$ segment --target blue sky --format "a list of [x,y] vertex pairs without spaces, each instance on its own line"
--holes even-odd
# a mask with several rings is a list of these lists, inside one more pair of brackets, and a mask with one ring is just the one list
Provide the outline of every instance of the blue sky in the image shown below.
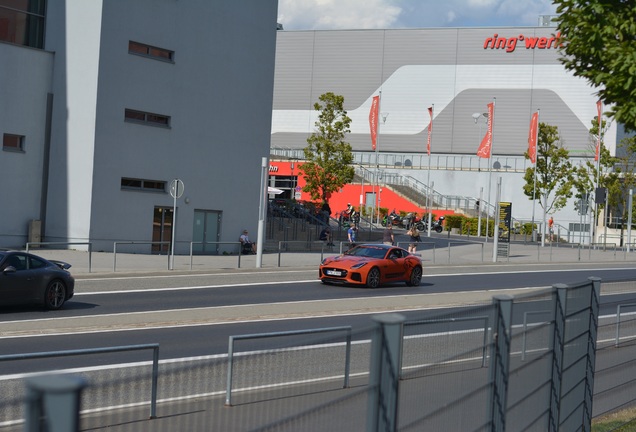
[[451,27],[532,26],[538,25],[539,15],[554,15],[556,9],[551,0],[279,0],[278,22],[283,24],[285,30],[347,29],[410,28]]

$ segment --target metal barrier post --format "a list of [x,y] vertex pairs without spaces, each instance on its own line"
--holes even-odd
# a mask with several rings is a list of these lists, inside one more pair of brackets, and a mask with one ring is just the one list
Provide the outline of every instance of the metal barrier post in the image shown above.
[[25,432],[54,431],[78,431],[80,425],[79,416],[81,391],[87,384],[85,380],[77,376],[61,375],[46,375],[48,376],[31,377],[26,380],[27,389],[25,421]]
[[506,295],[493,296],[493,303],[495,306],[495,315],[493,325],[493,342],[491,346],[490,365],[490,380],[491,392],[489,400],[489,410],[490,426],[489,430],[493,432],[505,432],[506,428],[506,417],[508,382],[508,378],[510,363],[511,339],[512,317],[512,309],[513,297]]
[[397,430],[397,420],[399,385],[399,370],[401,366],[401,361],[403,334],[403,325],[405,318],[402,314],[390,313],[373,317],[377,325],[372,341],[369,381],[369,394],[367,414],[367,432],[389,431],[393,432]]
[[151,400],[151,406],[150,419],[156,418],[157,393],[158,393],[159,357],[159,344],[153,348],[153,360],[152,377]]
[[230,336],[228,344],[228,363],[227,370],[228,370],[226,386],[226,393],[225,406],[231,406],[232,385],[233,365],[234,341],[234,336]]

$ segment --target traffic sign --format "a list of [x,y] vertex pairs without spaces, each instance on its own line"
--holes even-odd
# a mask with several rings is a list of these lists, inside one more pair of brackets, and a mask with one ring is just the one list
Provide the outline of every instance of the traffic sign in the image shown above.
[[182,195],[184,191],[184,184],[182,180],[179,179],[175,179],[171,181],[170,188],[170,195],[174,198],[180,198]]

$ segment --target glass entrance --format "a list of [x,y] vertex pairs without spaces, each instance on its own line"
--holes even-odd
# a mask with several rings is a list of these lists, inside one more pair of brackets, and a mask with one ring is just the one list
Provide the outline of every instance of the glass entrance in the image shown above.
[[222,212],[218,211],[202,210],[195,210],[194,214],[193,233],[193,251],[199,253],[218,254],[219,250],[219,245],[215,243],[219,241]]
[[153,244],[151,249],[153,253],[168,253],[170,249],[170,243],[160,244],[157,242],[170,242],[172,239],[173,208],[159,207],[154,207],[152,240]]

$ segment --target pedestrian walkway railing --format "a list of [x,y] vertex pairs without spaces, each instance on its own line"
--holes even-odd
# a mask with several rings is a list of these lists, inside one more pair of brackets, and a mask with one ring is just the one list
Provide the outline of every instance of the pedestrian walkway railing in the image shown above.
[[[129,241],[119,241],[113,243],[113,272],[116,272],[117,264],[117,246],[120,245],[164,245],[169,247],[171,244],[171,242],[151,242]],[[170,270],[171,268],[171,254],[167,252],[167,269]]]
[[88,256],[88,272],[91,273],[92,263],[92,242],[26,242],[26,252],[29,253],[31,247],[40,246],[63,246],[80,245],[87,246]]
[[237,259],[237,268],[241,268],[241,261],[242,251],[241,242],[239,241],[237,242],[190,242],[189,254],[189,258],[190,270],[193,270],[194,245],[203,245],[205,249],[205,245],[229,245],[238,246]]

